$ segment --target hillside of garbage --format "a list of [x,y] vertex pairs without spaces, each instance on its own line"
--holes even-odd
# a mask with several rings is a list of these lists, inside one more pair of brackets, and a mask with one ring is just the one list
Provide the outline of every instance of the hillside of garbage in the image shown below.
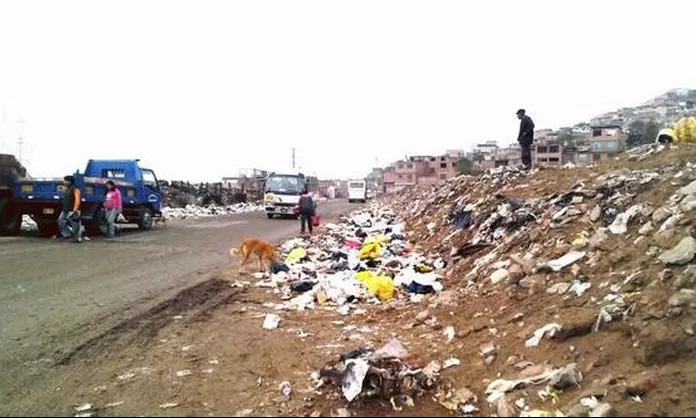
[[333,322],[344,328],[344,338],[330,346],[343,347],[310,375],[316,388],[335,387],[326,393],[349,415],[373,414],[375,404],[383,414],[403,414],[477,416],[601,416],[692,415],[696,410],[691,394],[696,382],[695,348],[696,267],[692,265],[696,251],[696,146],[668,147],[650,144],[594,166],[538,169],[529,172],[513,167],[499,167],[479,176],[461,176],[438,185],[412,188],[322,227],[320,235],[289,240],[281,246],[285,261],[273,264],[271,274],[257,273],[257,286],[266,288],[278,298],[262,325],[269,330],[282,326],[283,311],[333,310],[346,319]]
[[[536,170],[530,173],[511,167],[500,167],[478,177],[461,176],[441,185],[412,189],[389,202],[394,211],[405,219],[407,237],[423,255],[448,260],[447,266],[437,271],[446,290],[455,292],[453,306],[446,308],[461,343],[460,361],[468,366],[453,376],[477,400],[480,412],[507,416],[602,416],[691,415],[696,411],[696,404],[689,395],[695,384],[693,354],[696,347],[694,307],[696,303],[696,266],[692,265],[696,251],[696,147],[685,145],[669,148],[652,144],[632,150],[619,158],[591,167]],[[567,371],[559,384],[542,377],[555,370]]]

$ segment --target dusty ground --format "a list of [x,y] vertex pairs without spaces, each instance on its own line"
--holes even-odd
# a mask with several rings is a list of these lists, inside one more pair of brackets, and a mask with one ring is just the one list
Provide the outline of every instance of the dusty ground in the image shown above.
[[[297,232],[297,222],[281,220],[268,220],[263,213],[250,213],[226,217],[171,221],[166,227],[146,233],[125,233],[113,243],[98,239],[79,245],[29,237],[0,239],[0,263],[2,270],[0,281],[0,316],[0,368],[0,415],[73,415],[73,405],[89,398],[95,404],[93,386],[117,381],[114,373],[130,367],[130,361],[152,354],[151,362],[163,361],[154,367],[175,367],[175,363],[162,358],[162,341],[170,334],[185,334],[204,326],[200,321],[219,308],[243,296],[219,278],[229,266],[227,249],[247,236],[258,236],[274,242]],[[172,395],[153,385],[149,391],[137,390],[124,406],[109,412],[115,414],[160,414],[158,399]],[[321,216],[333,217],[355,206],[343,202],[322,203]],[[226,343],[233,344],[236,339],[253,339],[254,333],[242,324],[226,321],[234,338]],[[197,404],[190,413],[203,413]],[[230,360],[221,358],[221,365]]]

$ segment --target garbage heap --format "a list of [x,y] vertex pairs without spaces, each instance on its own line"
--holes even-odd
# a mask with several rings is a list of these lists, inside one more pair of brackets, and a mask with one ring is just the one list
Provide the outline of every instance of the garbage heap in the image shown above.
[[[486,360],[479,377],[471,366],[461,376],[463,384],[484,395],[480,411],[505,416],[607,416],[614,414],[683,413],[694,405],[683,388],[696,382],[691,375],[668,387],[660,384],[662,392],[670,392],[670,402],[656,394],[656,382],[668,380],[696,353],[694,309],[696,305],[696,228],[696,146],[667,147],[650,144],[591,168],[559,168],[526,172],[513,167],[499,167],[477,177],[461,176],[436,186],[418,187],[389,201],[390,207],[405,220],[405,238],[418,244],[409,251],[427,250],[430,259],[441,263],[440,276],[445,287],[456,293],[459,304],[454,316],[466,330],[456,333],[465,353],[471,353],[472,366],[478,357]],[[543,383],[547,387],[534,397],[524,389]],[[496,354],[508,352],[508,361],[495,362]],[[655,370],[655,366],[667,366],[669,371]]]
[[348,314],[351,310],[360,309],[360,303],[380,304],[395,299],[417,298],[421,295],[443,290],[436,270],[446,266],[442,258],[432,259],[414,252],[403,233],[403,226],[389,209],[373,204],[369,209],[356,212],[349,217],[341,217],[338,223],[328,223],[323,226],[324,233],[313,237],[296,238],[284,242],[280,248],[284,262],[274,263],[270,277],[258,281],[257,286],[273,288],[283,301],[276,308],[280,310],[289,309],[295,310],[313,309],[318,305],[332,304],[343,314]]
[[[277,311],[319,309],[334,309],[342,316],[366,314],[368,307],[389,304],[406,304],[421,300],[428,294],[440,292],[443,288],[439,273],[446,264],[444,260],[417,253],[405,239],[402,222],[386,207],[377,204],[343,217],[335,223],[324,224],[320,233],[314,236],[290,239],[280,246],[281,260],[272,264],[270,273],[256,273],[257,286],[269,289],[279,296],[278,302],[270,306]],[[338,354],[338,360],[328,363],[316,377],[318,386],[334,383],[349,402],[358,399],[377,397],[399,403],[412,403],[412,397],[425,393],[437,384],[439,370],[417,367],[406,362],[406,350],[397,339],[377,351],[370,347]],[[269,329],[278,328],[281,319],[279,314],[267,314],[262,327]]]
[[259,211],[263,211],[264,209],[263,205],[252,203],[238,203],[233,205],[221,206],[213,205],[204,207],[190,204],[182,208],[168,206],[163,208],[163,213],[166,218],[184,219],[189,218],[195,218],[216,216]]

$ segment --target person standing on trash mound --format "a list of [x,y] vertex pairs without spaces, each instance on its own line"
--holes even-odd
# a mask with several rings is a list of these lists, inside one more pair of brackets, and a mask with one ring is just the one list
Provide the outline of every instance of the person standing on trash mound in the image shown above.
[[518,141],[521,148],[521,157],[522,163],[525,169],[530,169],[532,165],[532,145],[534,141],[534,130],[535,126],[534,123],[530,117],[526,115],[525,109],[519,109],[516,114],[520,122],[520,127],[518,137]]
[[313,231],[313,226],[312,219],[315,215],[315,206],[314,202],[312,198],[309,194],[307,189],[303,189],[298,203],[299,209],[301,228],[301,235],[305,234],[306,229],[308,229],[310,235]]

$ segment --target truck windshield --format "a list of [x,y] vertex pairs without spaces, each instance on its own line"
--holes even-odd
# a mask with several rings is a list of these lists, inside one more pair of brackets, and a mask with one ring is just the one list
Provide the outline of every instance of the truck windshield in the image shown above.
[[148,169],[142,169],[142,175],[144,184],[149,187],[155,190],[159,189],[158,188],[158,182],[155,175],[153,171]]
[[350,182],[349,184],[349,188],[352,189],[361,189],[365,187],[365,183],[363,182]]
[[298,194],[301,192],[304,187],[304,183],[302,178],[298,176],[288,175],[275,175],[268,178],[266,182],[265,189],[268,192]]

